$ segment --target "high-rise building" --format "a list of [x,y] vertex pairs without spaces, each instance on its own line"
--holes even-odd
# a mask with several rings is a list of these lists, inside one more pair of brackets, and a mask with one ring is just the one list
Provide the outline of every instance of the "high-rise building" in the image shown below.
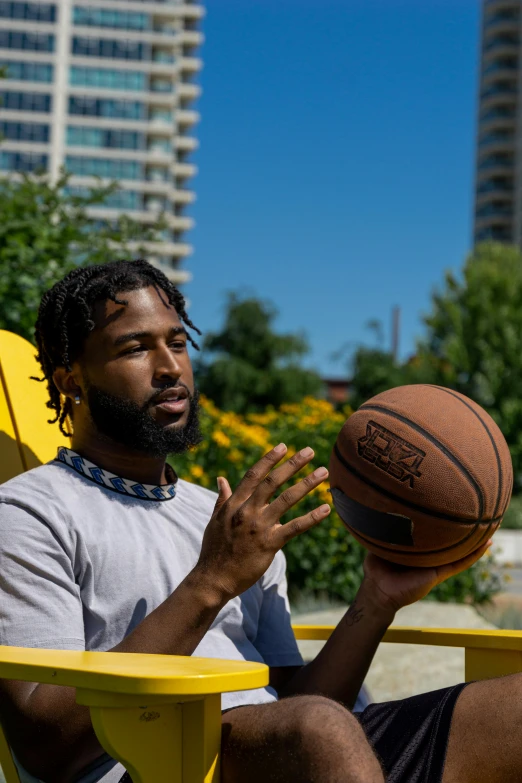
[[521,44],[522,0],[483,0],[482,15],[481,63],[476,165],[474,242],[480,242],[489,239],[522,245],[522,106],[519,83],[522,76]]
[[181,267],[181,262],[193,250],[183,237],[194,223],[184,212],[195,196],[186,184],[197,171],[188,158],[198,143],[191,133],[200,116],[190,107],[201,91],[195,80],[202,64],[195,51],[203,39],[198,27],[204,7],[190,0],[50,0],[46,2],[24,2],[20,0],[0,0],[0,64],[7,78],[0,79],[0,175],[46,169],[55,181],[62,166],[72,175],[68,185],[78,193],[100,182],[120,181],[120,187],[103,207],[90,209],[93,219],[109,222],[124,212],[143,225],[153,225],[163,213],[166,226],[159,240],[147,246],[148,258],[179,284],[190,277]]

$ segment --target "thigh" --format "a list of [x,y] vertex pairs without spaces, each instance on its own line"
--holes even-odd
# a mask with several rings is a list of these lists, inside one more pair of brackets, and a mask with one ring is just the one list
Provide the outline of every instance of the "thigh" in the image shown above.
[[462,692],[455,708],[447,752],[443,783],[519,783],[522,779],[522,673],[500,678],[472,683]]

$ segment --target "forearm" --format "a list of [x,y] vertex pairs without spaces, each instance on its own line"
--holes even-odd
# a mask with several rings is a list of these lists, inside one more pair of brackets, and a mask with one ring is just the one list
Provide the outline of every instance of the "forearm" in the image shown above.
[[[40,684],[25,684],[27,691],[23,724],[14,728],[12,720],[7,719],[7,725],[13,726],[12,745],[22,764],[34,775],[54,783],[70,780],[72,776],[103,753],[92,727],[89,709],[76,703],[74,688]],[[182,655],[191,655],[227,600],[198,579],[192,572],[167,599],[144,619],[134,630],[109,652]]]
[[302,694],[320,694],[336,700],[352,708],[383,635],[394,618],[394,612],[379,603],[372,588],[364,581],[353,603],[323,648],[315,659],[300,670],[290,681],[280,696],[286,696]]

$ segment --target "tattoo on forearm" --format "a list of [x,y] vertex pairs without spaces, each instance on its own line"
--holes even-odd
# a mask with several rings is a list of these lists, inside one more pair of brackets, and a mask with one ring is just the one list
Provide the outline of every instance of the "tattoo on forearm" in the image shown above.
[[359,622],[363,619],[364,615],[364,607],[358,607],[355,601],[350,607],[344,618],[347,625],[351,627]]

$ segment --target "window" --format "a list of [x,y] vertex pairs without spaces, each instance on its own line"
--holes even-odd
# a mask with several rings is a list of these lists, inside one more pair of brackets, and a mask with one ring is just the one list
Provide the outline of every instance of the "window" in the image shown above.
[[81,146],[107,148],[136,149],[143,149],[143,134],[137,132],[122,130],[114,130],[76,126],[67,126],[67,145],[72,146]]
[[152,121],[159,120],[167,123],[171,123],[173,118],[172,115],[172,110],[168,109],[156,107],[151,107],[149,113],[149,119]]
[[27,20],[55,23],[56,19],[56,4],[51,4],[24,2],[20,2],[5,0],[0,0],[0,18],[5,18]]
[[73,21],[75,25],[104,27],[134,30],[145,30],[150,29],[149,17],[146,13],[114,10],[108,10],[101,8],[93,8],[86,6],[75,6],[73,10]]
[[105,99],[99,99],[75,96],[69,97],[69,114],[74,115],[94,116],[115,118],[133,120],[140,120],[144,118],[144,104],[140,102]]
[[49,127],[47,124],[3,121],[0,124],[0,135],[7,140],[24,141],[38,142],[45,143],[49,141]]
[[115,58],[113,59],[141,60],[150,59],[149,51],[150,47],[140,42],[128,40],[99,39],[95,38],[74,37],[72,41],[72,53],[76,55]]
[[48,156],[44,154],[26,153],[3,151],[0,154],[0,169],[3,170],[21,172],[31,172],[39,170],[46,170],[48,165]]
[[172,80],[167,78],[161,77],[156,77],[151,79],[150,88],[151,91],[156,92],[168,93],[173,91],[173,84]]
[[170,173],[168,169],[164,167],[158,166],[148,166],[146,172],[146,179],[150,181],[161,181],[165,182],[170,180]]
[[145,91],[147,88],[147,77],[145,73],[134,71],[119,71],[115,70],[73,66],[70,70],[70,76],[69,81],[72,86],[82,86],[135,91]]
[[21,50],[33,51],[50,52],[54,51],[54,35],[48,34],[30,33],[0,29],[0,48],[16,49]]
[[6,78],[9,79],[24,81],[30,81],[50,83],[53,82],[54,70],[52,65],[43,63],[18,62],[14,61],[0,60],[0,67],[6,69]]
[[[125,190],[120,190],[111,194],[104,200],[103,204],[99,204],[97,208],[106,208],[130,210],[137,210],[142,209],[143,201],[142,194],[138,192]],[[70,196],[88,197],[91,192],[89,188],[81,186],[67,186],[63,191]]]
[[24,111],[51,112],[51,95],[40,93],[11,91],[0,91],[0,106],[5,109]]
[[137,161],[83,157],[67,156],[65,160],[65,165],[70,173],[79,176],[95,176],[112,179],[131,179],[138,180],[143,179],[142,165]]

